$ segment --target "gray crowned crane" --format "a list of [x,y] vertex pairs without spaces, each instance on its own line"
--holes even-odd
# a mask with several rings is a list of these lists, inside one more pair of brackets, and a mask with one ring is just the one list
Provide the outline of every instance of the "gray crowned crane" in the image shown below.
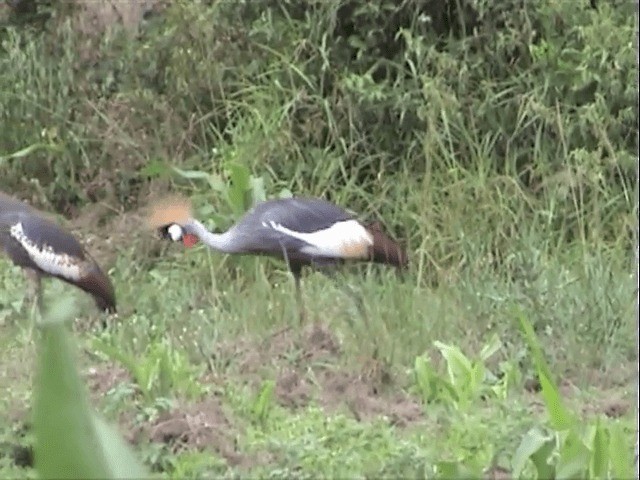
[[294,278],[296,295],[301,321],[306,317],[301,292],[301,273],[304,266],[320,267],[321,272],[328,274],[327,268],[347,260],[364,261],[386,264],[402,269],[408,266],[407,253],[394,241],[385,234],[378,222],[365,225],[342,208],[322,199],[298,197],[265,201],[257,204],[224,233],[213,233],[193,217],[190,202],[182,197],[174,197],[155,205],[149,218],[149,226],[157,230],[162,238],[180,241],[188,248],[200,241],[211,248],[229,254],[248,254],[273,256],[284,260]]
[[29,283],[28,296],[33,296],[37,306],[41,306],[41,277],[54,277],[79,288],[92,296],[98,308],[109,313],[116,313],[116,299],[114,289],[110,280],[97,263],[82,246],[76,238],[36,209],[25,203],[0,192],[0,246],[14,264],[22,268]]

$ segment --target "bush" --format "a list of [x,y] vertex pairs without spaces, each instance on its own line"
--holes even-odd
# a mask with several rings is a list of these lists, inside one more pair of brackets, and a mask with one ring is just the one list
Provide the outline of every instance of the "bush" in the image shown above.
[[[408,239],[438,270],[470,261],[464,235],[486,235],[486,247],[479,257],[501,262],[522,238],[534,232],[554,245],[570,242],[630,245],[636,213],[632,200],[637,130],[633,5],[628,2],[589,4],[572,2],[404,1],[369,2],[340,0],[317,2],[273,0],[262,2],[182,2],[171,4],[138,26],[135,34],[117,25],[97,34],[76,29],[82,9],[55,10],[42,29],[21,25],[8,28],[2,37],[0,86],[3,130],[0,151],[8,154],[33,144],[57,145],[61,150],[39,149],[26,158],[2,160],[3,189],[37,189],[60,211],[105,198],[131,209],[162,169],[157,166],[167,162],[186,168],[217,171],[230,157],[296,192],[322,195],[363,211],[384,216],[387,226]],[[434,229],[442,233],[437,240],[424,240]]]

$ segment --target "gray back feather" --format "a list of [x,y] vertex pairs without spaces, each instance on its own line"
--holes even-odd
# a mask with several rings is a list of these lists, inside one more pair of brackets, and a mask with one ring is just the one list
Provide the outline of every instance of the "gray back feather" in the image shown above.
[[0,225],[3,230],[7,230],[18,222],[22,223],[23,231],[30,240],[39,246],[48,245],[57,253],[65,253],[78,259],[85,260],[85,253],[83,248],[74,236],[67,232],[55,223],[31,211],[18,211],[16,212],[0,213]]
[[66,253],[80,260],[85,260],[85,251],[73,235],[67,232],[51,220],[47,219],[37,210],[26,203],[0,192],[0,244],[13,261],[22,266],[29,266],[33,263],[21,245],[10,236],[10,228],[21,221],[24,232],[30,240],[39,246],[48,245],[57,253]]
[[239,251],[247,253],[267,253],[288,258],[295,261],[308,260],[308,256],[299,252],[306,244],[301,240],[289,236],[270,227],[268,223],[273,222],[281,225],[290,230],[303,233],[309,233],[328,228],[337,222],[349,220],[355,218],[343,209],[325,200],[312,198],[297,197],[285,199],[268,200],[255,206],[244,215],[231,230],[234,240]]

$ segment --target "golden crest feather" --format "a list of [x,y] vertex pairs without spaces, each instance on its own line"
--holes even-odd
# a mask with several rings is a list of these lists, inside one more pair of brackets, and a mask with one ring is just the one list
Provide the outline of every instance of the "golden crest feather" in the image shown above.
[[154,201],[149,208],[149,214],[147,218],[147,224],[149,228],[153,229],[168,225],[173,223],[180,224],[185,222],[192,217],[192,206],[191,202],[188,198],[177,195]]

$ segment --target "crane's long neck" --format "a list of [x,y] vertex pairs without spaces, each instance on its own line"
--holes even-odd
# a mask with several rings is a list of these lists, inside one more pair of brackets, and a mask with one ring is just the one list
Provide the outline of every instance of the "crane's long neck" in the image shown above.
[[193,219],[186,225],[188,232],[197,236],[202,243],[213,249],[226,253],[238,253],[239,251],[234,241],[234,233],[232,229],[220,234],[209,231],[204,225],[197,220]]

